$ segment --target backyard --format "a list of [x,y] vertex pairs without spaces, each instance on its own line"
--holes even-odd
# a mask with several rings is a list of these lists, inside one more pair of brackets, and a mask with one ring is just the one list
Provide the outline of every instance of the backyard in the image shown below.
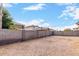
[[19,42],[11,44],[0,46],[0,54],[1,56],[4,55],[12,56],[10,55],[15,56],[22,56],[20,55],[25,56],[56,56],[54,55],[58,56],[63,55],[61,56],[66,55],[66,56],[69,55],[79,55],[79,37],[64,36],[51,36],[47,37],[41,38],[25,41],[23,42]]

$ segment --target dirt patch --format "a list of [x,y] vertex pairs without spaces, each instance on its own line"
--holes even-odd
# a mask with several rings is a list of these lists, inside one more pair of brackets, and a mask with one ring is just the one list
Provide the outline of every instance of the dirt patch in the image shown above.
[[61,56],[67,55],[65,56],[70,55],[79,55],[79,37],[71,37],[67,36],[69,37],[65,36],[51,36],[49,37],[41,38],[33,40],[26,41],[22,42],[19,42],[12,44],[1,46],[0,47],[0,55],[16,56],[20,55],[18,56],[22,55],[20,56],[24,55],[23,56],[25,55],[26,56],[51,56],[58,55],[56,56],[61,55],[59,56],[63,55]]

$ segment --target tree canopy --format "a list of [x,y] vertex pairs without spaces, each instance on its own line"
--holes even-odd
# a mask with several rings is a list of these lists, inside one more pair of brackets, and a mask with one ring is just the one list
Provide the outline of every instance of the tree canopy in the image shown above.
[[2,11],[3,16],[2,17],[2,28],[5,29],[10,29],[14,24],[14,23],[10,14],[6,8],[3,8]]

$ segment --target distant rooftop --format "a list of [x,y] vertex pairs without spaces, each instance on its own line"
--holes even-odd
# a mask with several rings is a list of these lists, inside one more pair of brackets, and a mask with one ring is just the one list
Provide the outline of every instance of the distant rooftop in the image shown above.
[[33,27],[40,27],[36,25],[28,25],[30,26],[26,26],[26,28]]
[[51,30],[53,29],[42,27],[40,27],[36,25],[28,25],[30,26],[26,26],[25,29],[28,30]]

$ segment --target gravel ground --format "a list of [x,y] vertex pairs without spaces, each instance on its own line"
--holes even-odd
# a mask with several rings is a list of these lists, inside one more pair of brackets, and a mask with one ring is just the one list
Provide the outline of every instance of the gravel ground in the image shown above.
[[3,56],[66,56],[75,55],[73,56],[79,55],[79,37],[75,37],[65,36],[51,36],[49,37],[41,38],[27,41],[21,42],[19,42],[12,44],[1,46],[0,47],[0,55]]

